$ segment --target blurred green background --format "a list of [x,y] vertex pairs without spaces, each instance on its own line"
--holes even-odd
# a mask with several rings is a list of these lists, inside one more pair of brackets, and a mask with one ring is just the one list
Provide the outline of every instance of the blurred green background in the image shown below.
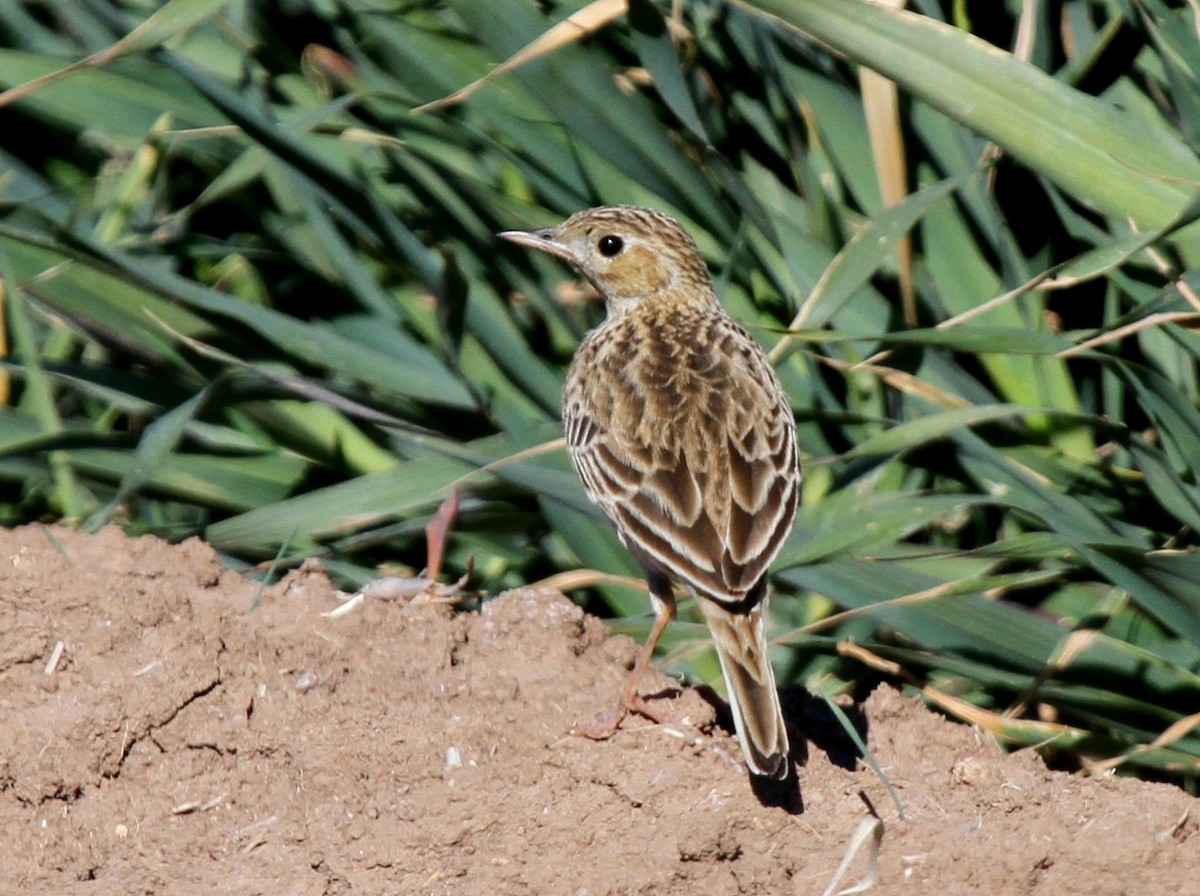
[[[1194,6],[1162,0],[914,1],[904,14],[858,0],[552,2],[548,0],[9,0],[0,7],[0,524],[59,519],[211,542],[232,564],[287,569],[314,555],[347,587],[371,579],[381,563],[423,567],[426,522],[453,491],[462,499],[442,578],[458,577],[473,557],[476,586],[489,593],[553,577],[623,632],[645,633],[649,608],[631,560],[587,501],[559,446],[559,387],[575,345],[603,311],[560,264],[495,240],[496,230],[548,225],[588,205],[637,202],[676,214],[699,241],[727,307],[771,350],[797,416],[806,477],[796,529],[774,570],[773,624],[780,678],[824,696],[858,692],[885,676],[1012,745],[1036,745],[1061,765],[1162,777],[1196,790],[1200,759],[1200,418],[1198,400],[1200,47]],[[667,668],[713,683],[720,675],[702,626],[688,609],[667,634]]]

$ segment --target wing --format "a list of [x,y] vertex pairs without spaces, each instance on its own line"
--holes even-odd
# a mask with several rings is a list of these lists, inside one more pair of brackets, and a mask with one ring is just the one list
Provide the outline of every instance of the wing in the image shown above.
[[642,329],[643,343],[629,333],[615,335],[600,332],[579,351],[564,391],[564,421],[570,455],[588,494],[614,524],[624,543],[637,555],[650,560],[703,593],[726,602],[740,602],[765,573],[790,530],[797,505],[800,477],[792,414],[768,360],[756,343],[728,318],[721,314],[718,325],[706,320],[703,329],[681,338],[659,328]]

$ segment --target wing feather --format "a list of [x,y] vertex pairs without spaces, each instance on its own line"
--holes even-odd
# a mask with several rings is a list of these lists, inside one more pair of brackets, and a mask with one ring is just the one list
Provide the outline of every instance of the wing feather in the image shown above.
[[743,599],[765,573],[789,533],[796,508],[800,478],[792,414],[768,360],[758,345],[725,314],[709,315],[693,320],[615,322],[594,332],[578,351],[564,390],[564,421],[570,455],[591,500],[600,507],[629,547],[703,593],[731,603]]

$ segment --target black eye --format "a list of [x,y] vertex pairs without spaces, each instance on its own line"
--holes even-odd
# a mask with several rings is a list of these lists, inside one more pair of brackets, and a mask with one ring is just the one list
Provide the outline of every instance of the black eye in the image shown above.
[[612,257],[620,253],[624,246],[624,242],[619,236],[611,235],[605,235],[600,238],[598,242],[598,248],[600,253],[606,257]]

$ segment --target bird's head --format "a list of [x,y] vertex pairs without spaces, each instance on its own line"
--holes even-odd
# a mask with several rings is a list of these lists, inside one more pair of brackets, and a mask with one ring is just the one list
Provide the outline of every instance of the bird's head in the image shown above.
[[610,311],[620,310],[644,299],[671,294],[688,296],[696,300],[711,300],[712,289],[708,271],[694,241],[676,220],[653,210],[629,206],[590,208],[575,214],[553,228],[528,231],[508,231],[497,234],[502,238],[521,245],[547,252],[566,261],[595,286],[605,299]]

